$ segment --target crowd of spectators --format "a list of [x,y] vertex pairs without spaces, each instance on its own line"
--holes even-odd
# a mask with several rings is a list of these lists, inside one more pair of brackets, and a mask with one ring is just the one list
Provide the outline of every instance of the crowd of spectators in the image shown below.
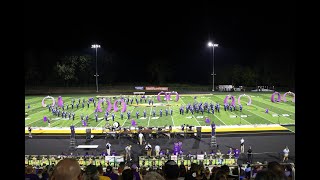
[[82,170],[77,160],[70,158],[66,158],[58,162],[57,166],[47,166],[42,169],[36,170],[28,164],[25,169],[25,179],[32,180],[108,180],[233,180],[237,179],[248,180],[254,179],[261,180],[289,180],[293,179],[292,169],[290,165],[284,166],[275,161],[267,163],[267,166],[259,165],[253,166],[249,164],[245,168],[229,167],[228,165],[216,166],[211,168],[194,163],[191,164],[190,169],[183,165],[178,166],[176,162],[172,160],[168,160],[162,168],[153,169],[145,167],[138,168],[136,164],[130,164],[120,163],[119,168],[113,168],[112,166],[108,166],[105,170],[101,166],[89,165]]

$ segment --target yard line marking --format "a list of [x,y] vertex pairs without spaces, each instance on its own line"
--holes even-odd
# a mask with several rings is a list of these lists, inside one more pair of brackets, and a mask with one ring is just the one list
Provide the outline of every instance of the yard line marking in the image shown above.
[[[250,124],[252,125],[252,124],[241,117],[241,114],[239,117],[244,121],[245,121]],[[230,112],[236,115],[237,118],[239,116],[235,114],[236,113]]]
[[[274,103],[270,104],[272,103],[267,103],[259,100],[255,100],[258,101],[260,103],[270,106],[275,107],[273,108],[278,108],[283,110],[288,111],[292,113],[295,113],[295,111],[292,111],[284,108],[280,106],[275,106],[275,104]],[[253,106],[253,103],[252,104]]]
[[[200,127],[201,125],[197,119],[194,115],[192,115],[195,119],[196,121],[199,125]],[[184,101],[181,99],[184,104],[186,105]]]
[[37,121],[41,121],[41,119],[37,119],[37,120],[30,122],[32,123],[25,124],[26,126],[31,124]]
[[245,110],[250,112],[264,119],[265,119],[273,124],[278,124],[276,123],[271,121],[253,112],[247,109],[245,109]]
[[[285,118],[286,118],[291,121],[295,122],[296,121],[292,119],[285,116],[281,116]],[[259,106],[253,105],[254,106],[263,110],[265,110]],[[274,112],[275,113],[274,111],[270,111],[270,112]]]
[[[172,120],[173,126],[175,126],[172,115],[170,115]],[[169,110],[171,110],[171,107],[169,105]]]
[[148,124],[147,127],[149,127],[150,118],[151,116],[153,106],[152,104],[149,116]]

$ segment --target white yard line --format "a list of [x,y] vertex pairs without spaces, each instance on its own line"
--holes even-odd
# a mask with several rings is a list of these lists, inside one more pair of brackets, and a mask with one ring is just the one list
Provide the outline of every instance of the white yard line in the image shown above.
[[[200,127],[201,125],[197,119],[194,115],[192,115],[195,119],[196,121],[199,125]],[[185,102],[181,99],[182,101],[185,105],[186,106]]]
[[[239,115],[240,118],[244,121],[245,121],[250,124],[252,125],[252,124],[241,117],[241,115]],[[232,113],[237,116],[239,116],[236,114],[232,112],[230,113]]]
[[41,121],[41,119],[37,119],[37,120],[30,122],[32,123],[25,124],[26,126],[33,123],[37,121]]
[[275,124],[275,122],[273,122],[255,113],[247,109],[244,110],[246,110],[264,119],[265,119],[273,124]]
[[[122,125],[122,127],[123,127],[125,123],[128,119],[129,118],[126,118]],[[131,115],[131,114],[130,113],[130,115]]]
[[[291,121],[295,122],[296,121],[292,119],[285,116],[280,116],[288,119]],[[259,106],[253,105],[252,106],[262,109],[263,111],[264,109]],[[270,111],[270,113],[273,112],[273,111]],[[279,115],[278,112],[277,114]],[[276,112],[274,112],[274,113],[275,113]]]
[[[295,113],[295,111],[292,111],[284,108],[280,106],[275,106],[275,103],[270,104],[269,102],[267,103],[268,102],[263,102],[259,100],[255,100],[258,101],[260,103],[267,105],[269,105],[275,108],[277,108],[287,111],[292,112],[290,113]],[[280,103],[282,103],[281,101]],[[253,103],[252,105],[254,105]]]
[[[170,115],[172,120],[173,126],[175,126],[172,115]],[[169,105],[169,110],[170,112],[171,108]]]
[[[105,119],[103,118],[100,123],[98,123],[96,127],[99,127],[97,126],[103,122],[105,122]],[[99,119],[99,118],[98,117],[98,119]]]
[[214,116],[218,118],[224,125],[227,125],[223,122],[225,121],[222,121],[219,117],[214,114]]
[[150,118],[151,116],[153,106],[152,104],[149,116],[148,124],[147,127],[149,127]]

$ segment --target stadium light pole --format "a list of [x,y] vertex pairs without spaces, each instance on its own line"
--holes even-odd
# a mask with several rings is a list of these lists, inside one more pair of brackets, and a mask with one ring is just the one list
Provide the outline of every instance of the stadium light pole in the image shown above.
[[212,72],[213,78],[213,86],[212,91],[214,91],[214,74],[215,76],[214,71],[214,47],[218,47],[218,44],[215,44],[210,41],[209,43],[208,41],[208,46],[211,47],[212,47],[213,52],[212,50],[213,54],[213,74]]
[[90,47],[93,48],[94,48],[96,52],[96,74],[94,75],[96,78],[96,85],[97,91],[95,92],[98,92],[98,78],[99,74],[98,76],[97,63],[97,49],[100,48],[100,45],[96,44],[94,44]]

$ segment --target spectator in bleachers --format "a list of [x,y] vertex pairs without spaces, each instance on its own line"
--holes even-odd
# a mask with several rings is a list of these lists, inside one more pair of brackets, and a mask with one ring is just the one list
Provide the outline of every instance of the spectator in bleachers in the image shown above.
[[98,166],[97,168],[99,173],[99,180],[111,180],[111,178],[107,176],[104,175],[102,166]]
[[123,171],[121,177],[120,175],[121,180],[133,180],[134,178],[134,176],[133,171],[129,168],[124,170]]
[[118,180],[118,174],[114,173],[113,170],[112,166],[109,165],[108,167],[107,165],[106,172],[104,175],[110,177],[111,179],[112,180]]
[[246,178],[250,179],[251,177],[251,166],[252,165],[248,164],[245,169],[245,178]]
[[118,173],[120,175],[121,175],[124,169],[125,165],[124,161],[123,163],[122,161],[120,164],[119,162]]
[[180,165],[179,170],[179,178],[177,179],[185,179],[186,174],[186,172],[187,174],[186,169],[184,165]]
[[96,166],[94,165],[88,165],[85,170],[84,177],[83,175],[83,180],[98,180],[100,179],[98,170]]
[[[143,180],[144,178],[144,177],[147,173],[147,169],[144,167],[143,166],[140,170],[140,173],[142,177]],[[160,173],[159,172],[159,174],[160,174]]]
[[210,177],[210,172],[209,168],[206,168],[205,172],[204,173],[203,180],[210,180],[211,176]]
[[79,164],[76,159],[68,158],[66,158],[58,162],[58,164],[56,165],[54,170],[52,174],[51,180],[81,180],[82,178],[81,173],[81,169]]
[[196,163],[192,163],[189,171],[186,173],[185,180],[188,180],[195,179],[196,175],[196,173],[198,170],[198,165]]
[[227,180],[227,176],[225,172],[226,171],[224,171],[220,169],[221,170],[219,170],[213,175],[213,179],[211,180]]
[[168,160],[165,164],[163,168],[164,174],[165,179],[168,180],[177,180],[179,176],[179,168],[175,161],[171,160]]
[[159,173],[152,171],[150,172],[148,172],[144,177],[145,180],[165,180],[163,176],[162,177]]
[[268,171],[272,171],[274,173],[278,176],[282,178],[286,179],[285,173],[284,171],[284,167],[277,162],[275,161],[271,161],[273,162],[269,162],[267,166]]
[[137,169],[137,165],[135,164],[134,163],[131,167],[131,169],[133,173],[135,180],[139,180],[142,179],[140,174]]
[[255,180],[281,180],[276,174],[269,170],[262,170],[258,172],[255,178]]
[[29,164],[26,168],[25,180],[40,180],[40,179],[34,172],[34,168],[30,165]]

